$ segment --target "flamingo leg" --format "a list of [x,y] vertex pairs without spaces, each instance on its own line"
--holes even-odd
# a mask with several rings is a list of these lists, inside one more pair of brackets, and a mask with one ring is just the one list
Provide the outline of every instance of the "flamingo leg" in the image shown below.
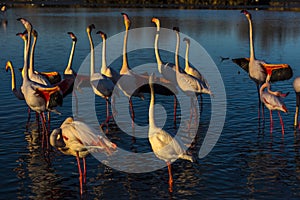
[[83,159],[83,166],[84,168],[83,175],[84,181],[83,179],[85,185],[86,183],[86,161],[85,157],[81,158]]
[[129,100],[130,107],[132,118],[132,128],[134,128],[134,116],[135,118],[134,111],[131,97]]
[[169,162],[167,162],[168,169],[169,179],[169,192],[173,192],[173,181],[171,167],[171,163]]
[[31,110],[29,106],[28,108],[28,116],[26,126],[26,132],[28,129],[28,125],[30,120],[31,114]]
[[255,85],[257,86],[258,100],[258,109],[259,107],[258,112],[258,119],[260,119],[261,103],[260,96],[259,88],[260,90],[259,85],[260,84]]
[[[43,111],[41,114],[42,121],[43,131],[43,138],[46,138],[46,147],[48,150],[49,146],[49,142],[48,137],[49,139],[48,134],[48,129],[46,125],[46,119],[45,114]],[[45,143],[45,140],[44,141]]]
[[48,117],[48,129],[47,130],[49,134],[50,131],[50,112],[47,113]]
[[173,115],[174,123],[175,128],[176,126],[176,118],[177,112],[176,114],[177,110],[177,102],[176,95],[174,95],[174,117]]
[[272,112],[272,110],[270,110],[270,133],[272,133],[273,125]]
[[300,99],[300,93],[296,93],[296,109],[295,113],[294,126],[295,128],[298,124],[298,115],[299,111]]
[[284,124],[279,110],[278,113],[279,116],[282,129],[282,133],[284,136]]
[[80,162],[79,154],[80,153],[76,152],[76,158],[78,167],[79,175],[80,189],[80,194],[84,193],[83,192],[83,187],[82,184],[83,186],[82,179],[82,172]]

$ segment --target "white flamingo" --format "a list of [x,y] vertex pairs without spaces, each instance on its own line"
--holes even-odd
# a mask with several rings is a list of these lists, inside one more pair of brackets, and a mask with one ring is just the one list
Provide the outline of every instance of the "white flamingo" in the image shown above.
[[[270,123],[271,133],[273,128],[272,111],[277,109],[280,120],[280,121],[282,128],[282,134],[284,134],[284,124],[282,118],[280,114],[280,111],[287,112],[287,110],[286,106],[283,102],[281,97],[285,97],[286,96],[285,94],[281,94],[281,92],[275,92],[271,91],[270,86],[270,84],[267,80],[260,88],[260,99],[269,110],[270,112]],[[264,91],[265,88],[269,89],[266,91]]]
[[154,153],[159,159],[163,160],[167,163],[169,175],[169,191],[172,192],[173,178],[172,179],[171,163],[180,158],[181,159],[190,160],[188,161],[194,162],[194,160],[192,156],[186,154],[180,141],[174,138],[167,132],[156,126],[155,121],[154,105],[155,103],[155,92],[153,86],[154,75],[151,75],[149,79],[150,88],[151,92],[151,98],[149,108],[149,130],[148,135],[151,146]]
[[[86,183],[86,162],[85,158],[89,153],[94,152],[103,152],[109,155],[116,151],[117,146],[106,138],[101,131],[101,136],[98,131],[83,122],[75,120],[71,117],[67,117],[60,127],[53,130],[50,136],[50,144],[66,155],[72,155],[76,157],[78,166],[80,186],[80,194],[84,193],[83,192],[83,182]],[[80,163],[80,157],[83,161],[83,171],[82,171]]]

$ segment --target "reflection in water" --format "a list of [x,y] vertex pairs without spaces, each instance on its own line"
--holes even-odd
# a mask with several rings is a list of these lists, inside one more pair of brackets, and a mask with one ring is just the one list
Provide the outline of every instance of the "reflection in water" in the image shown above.
[[46,152],[42,151],[40,143],[41,143],[39,135],[38,128],[37,124],[31,124],[31,132],[25,132],[25,138],[28,143],[27,147],[28,153],[24,155],[21,155],[17,161],[20,165],[14,170],[17,174],[19,186],[17,194],[18,194],[18,198],[22,199],[27,196],[31,199],[49,199],[47,198],[56,199],[60,199],[65,196],[70,197],[70,192],[62,190],[61,177],[55,174],[53,168],[52,170],[50,160],[50,155],[46,155]]
[[[226,88],[227,104],[226,123],[218,143],[209,155],[199,160],[199,164],[177,161],[173,165],[174,191],[171,197],[168,191],[166,168],[147,173],[126,173],[112,169],[100,163],[93,156],[88,157],[88,177],[86,191],[86,199],[107,199],[118,198],[122,199],[167,198],[185,199],[190,198],[256,198],[299,198],[300,165],[299,160],[299,130],[293,135],[293,114],[283,115],[286,126],[286,132],[283,140],[280,126],[275,125],[271,136],[269,132],[269,119],[267,115],[264,123],[257,120],[257,94],[253,83],[244,72],[238,73],[239,68],[229,60],[220,61],[220,56],[231,58],[249,55],[248,23],[239,10],[218,10],[123,9],[132,19],[132,28],[141,27],[154,27],[150,20],[154,15],[160,18],[162,26],[169,29],[178,25],[182,32],[199,42],[208,52],[219,68]],[[77,170],[76,161],[73,157],[68,158],[51,151],[49,157],[45,157],[40,145],[40,139],[34,138],[34,124],[26,135],[26,141],[20,139],[23,135],[15,132],[18,128],[22,130],[27,118],[27,108],[25,102],[17,101],[11,93],[9,76],[0,69],[0,75],[3,85],[0,89],[0,133],[1,145],[0,150],[1,168],[13,173],[5,173],[5,186],[0,192],[6,191],[10,199],[61,199],[65,198],[74,199],[79,198],[78,173],[72,173]],[[6,16],[9,23],[5,30],[0,28],[0,59],[3,64],[10,58],[18,67],[23,65],[23,46],[16,34],[24,29],[16,21],[16,17],[25,17],[31,20],[41,37],[37,46],[36,65],[43,67],[43,71],[62,71],[69,54],[69,40],[65,39],[66,32],[71,31],[75,33],[78,39],[74,61],[74,69],[77,71],[89,52],[89,45],[85,30],[86,26],[91,23],[111,36],[123,31],[123,20],[119,9],[80,8],[76,9],[54,8],[16,8],[9,11]],[[284,62],[292,65],[295,75],[300,74],[298,69],[300,46],[300,12],[252,11],[257,56],[273,62]],[[146,139],[137,137],[146,133],[134,132],[136,140],[133,144],[132,137],[133,133],[126,134],[117,128],[107,136],[128,152],[148,152],[152,150]],[[193,154],[197,154],[210,123],[211,106],[209,98],[204,97],[203,105],[197,137],[193,146],[190,150]],[[153,48],[128,53],[129,64],[132,68],[146,62],[155,63]],[[148,99],[134,102],[137,112],[136,119],[140,126],[147,125]],[[120,69],[122,59],[110,60],[110,55],[121,58],[122,44],[112,44],[107,41],[108,63],[113,62],[116,70]],[[64,118],[71,115],[71,97],[68,97],[60,109],[62,116],[53,116],[52,127],[59,126]],[[172,98],[158,97],[167,112],[167,122],[164,127],[167,131],[174,131],[172,121]],[[141,41],[153,44],[155,32],[146,32],[135,37],[129,36],[128,45],[139,45]],[[97,117],[101,122],[105,108],[105,101],[96,99],[97,105],[95,106]],[[274,84],[277,90],[292,91],[291,80]],[[295,103],[294,93],[286,98],[287,109],[293,110]],[[173,63],[174,55],[162,52],[162,60]],[[176,38],[172,36],[162,38],[160,46]],[[79,111],[79,117],[90,118],[89,113]],[[130,163],[126,163],[125,169],[135,167]],[[21,84],[21,76],[17,76],[17,85]],[[78,98],[87,94],[78,92]],[[147,168],[152,166],[147,166],[141,161],[141,166]],[[95,44],[99,43],[101,38],[95,39]],[[96,59],[96,67],[101,64]],[[188,119],[177,118],[183,122]],[[180,63],[185,62],[181,58]]]

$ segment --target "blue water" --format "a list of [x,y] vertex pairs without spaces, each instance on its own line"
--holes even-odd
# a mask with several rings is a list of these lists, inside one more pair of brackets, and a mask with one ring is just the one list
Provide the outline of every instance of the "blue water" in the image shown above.
[[[87,181],[82,199],[138,199],[147,198],[160,199],[164,198],[185,199],[195,198],[212,199],[222,198],[265,199],[299,198],[299,175],[299,132],[293,129],[293,115],[295,107],[295,96],[292,86],[293,78],[300,74],[298,69],[300,46],[300,12],[251,11],[254,23],[256,56],[269,62],[278,63],[287,63],[293,68],[294,77],[287,81],[274,83],[272,88],[291,93],[284,100],[290,113],[282,114],[285,125],[285,135],[281,135],[281,126],[276,112],[273,113],[274,126],[272,134],[270,130],[269,113],[265,109],[265,123],[258,120],[257,95],[255,85],[245,72],[233,63],[229,59],[249,56],[248,21],[238,10],[177,10],[155,9],[99,9],[77,8],[12,8],[7,11],[7,25],[0,28],[0,61],[2,68],[0,75],[2,86],[0,90],[0,187],[0,199],[73,199],[80,198],[77,166],[76,159],[71,156],[66,156],[54,150],[46,157],[40,145],[35,117],[32,112],[28,130],[26,132],[27,110],[26,103],[15,98],[11,91],[10,76],[4,69],[6,61],[11,60],[15,67],[21,67],[23,60],[23,42],[15,33],[23,32],[24,28],[16,19],[22,16],[30,21],[39,34],[35,58],[36,69],[42,71],[51,71],[56,70],[62,72],[67,63],[72,42],[66,32],[73,31],[78,38],[73,65],[77,72],[89,53],[89,45],[85,29],[89,24],[94,23],[97,30],[102,30],[110,37],[120,34],[122,41],[124,28],[121,12],[126,12],[131,20],[131,29],[154,26],[150,19],[155,16],[161,20],[161,27],[170,29],[177,25],[183,33],[202,45],[215,63],[224,83],[227,99],[223,102],[227,105],[225,123],[219,139],[211,152],[196,163],[180,160],[173,163],[174,193],[168,193],[168,175],[166,167],[146,173],[129,173],[117,170],[101,163],[92,156],[87,157]],[[109,133],[109,138],[121,148],[131,152],[151,152],[151,147],[146,138],[137,138],[133,141],[131,135],[117,129]],[[211,101],[209,96],[204,95],[196,142],[191,152],[197,156],[211,119]],[[128,54],[129,65],[133,67],[145,63],[155,63],[154,51],[146,49],[134,51]],[[58,108],[62,115],[52,114],[51,129],[59,127],[65,118],[72,115],[72,95],[65,97],[62,107]],[[133,99],[136,111],[136,123],[141,126],[147,124],[149,97],[147,93],[144,101]],[[165,107],[168,116],[164,129],[170,132],[175,132],[172,122],[173,97],[157,96],[158,101]],[[121,65],[122,43],[108,47],[107,55],[113,55],[119,58],[113,61],[115,69],[119,70]],[[134,37],[129,36],[128,46],[136,42],[141,45],[154,41],[155,31]],[[95,97],[95,108],[99,122],[105,119],[105,100]],[[162,61],[174,63],[173,54],[162,51]],[[164,46],[164,41],[175,41],[175,36],[162,36],[159,45]],[[101,44],[100,37],[93,33],[95,45]],[[21,84],[21,74],[16,70],[17,86]],[[185,50],[185,44],[181,42],[181,52]],[[220,56],[231,58],[221,62]],[[186,121],[178,115],[178,123]],[[96,66],[101,66],[100,62],[96,58]],[[184,59],[180,58],[180,64],[184,66]],[[133,167],[124,161],[126,168]],[[177,113],[183,113],[180,106]]]

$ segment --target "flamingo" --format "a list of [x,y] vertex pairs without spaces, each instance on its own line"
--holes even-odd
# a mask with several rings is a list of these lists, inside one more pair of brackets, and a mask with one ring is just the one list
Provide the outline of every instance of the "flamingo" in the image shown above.
[[135,73],[129,68],[127,60],[127,46],[128,32],[130,27],[130,23],[131,23],[127,14],[123,13],[121,13],[123,17],[125,26],[125,30],[123,46],[123,61],[122,66],[120,70],[120,73],[121,77],[117,85],[120,90],[124,93],[124,95],[128,97],[129,101],[130,108],[132,121],[132,127],[134,127],[134,120],[135,116],[131,97],[133,96],[141,98],[143,101],[144,97],[144,95],[138,88],[137,90],[137,85],[142,85],[146,83],[147,83],[147,79],[139,74]]
[[[172,82],[173,84],[177,82],[175,73],[176,73],[175,69],[175,65],[173,65],[169,63],[163,63],[160,57],[158,47],[158,43],[160,28],[160,20],[157,18],[153,17],[151,21],[154,23],[155,23],[157,29],[155,39],[154,46],[155,50],[155,54],[159,73],[162,74],[163,77],[168,80]],[[177,104],[177,100],[175,94],[174,95],[174,121],[174,126],[176,123],[176,116]],[[184,71],[180,69],[178,69],[182,72]]]
[[[46,132],[46,137],[48,140],[48,131],[45,124],[45,119],[44,112],[47,111],[57,112],[53,107],[60,103],[61,106],[61,101],[57,101],[56,97],[62,100],[61,96],[62,96],[60,89],[58,86],[53,87],[40,84],[33,81],[29,78],[28,59],[30,44],[31,34],[32,30],[32,26],[30,22],[23,18],[17,19],[22,22],[28,33],[28,40],[26,46],[26,52],[24,58],[24,64],[23,68],[24,74],[21,90],[24,96],[26,102],[29,107],[40,115],[44,132]],[[11,62],[7,62],[8,66]],[[47,144],[48,146],[48,141]]]
[[96,28],[95,27],[94,24],[92,24],[88,26],[86,30],[90,43],[90,47],[91,51],[90,56],[91,61],[90,66],[90,83],[95,94],[105,99],[106,101],[107,118],[106,118],[105,122],[108,127],[107,123],[109,120],[109,114],[108,110],[109,102],[109,97],[111,97],[114,87],[112,80],[105,76],[100,73],[95,73],[95,69],[94,52],[94,46],[93,41],[91,35],[91,31]]
[[[267,74],[267,70],[272,70],[273,66],[277,69],[272,73],[272,77],[271,75],[270,80],[272,82],[284,80],[287,80],[291,78],[293,74],[291,67],[287,64],[269,64],[264,61],[256,59],[255,55],[253,37],[253,31],[252,18],[250,13],[246,10],[242,10],[241,13],[243,13],[246,17],[248,21],[249,25],[249,32],[250,54],[250,58],[241,58],[233,59],[233,63],[234,62],[240,66],[246,71],[249,73],[249,77],[256,83],[258,94],[259,97],[260,95],[259,90],[259,85],[263,84],[266,80]],[[260,113],[260,96],[259,98],[259,112],[257,113]]]
[[173,29],[176,33],[177,41],[175,53],[175,63],[176,81],[178,86],[186,95],[191,97],[191,113],[190,120],[192,117],[192,107],[194,107],[194,101],[193,97],[195,94],[200,94],[205,93],[211,95],[212,95],[212,93],[208,87],[207,89],[205,82],[203,82],[199,79],[195,78],[195,77],[184,72],[180,72],[179,69],[179,63],[178,59],[179,47],[180,40],[179,29],[178,27],[174,27]]
[[[269,110],[270,112],[270,120],[271,132],[272,130],[273,125],[272,114],[272,110],[276,110],[278,111],[278,115],[280,119],[280,121],[282,128],[282,134],[284,134],[284,126],[282,118],[280,114],[280,111],[282,111],[286,113],[288,111],[285,104],[283,102],[281,98],[281,97],[285,97],[286,95],[279,92],[274,92],[270,90],[270,84],[267,80],[260,88],[260,99]],[[269,91],[264,91],[265,88],[269,89],[267,90]]]
[[188,74],[201,81],[203,85],[205,88],[209,89],[210,87],[208,82],[202,74],[195,68],[189,65],[189,54],[190,40],[187,38],[185,38],[182,40],[186,42],[186,46],[185,61],[185,66],[184,71]]
[[300,77],[296,77],[293,82],[293,87],[296,94],[296,108],[294,122],[294,126],[295,128],[298,124],[298,116],[300,101]]
[[[80,194],[84,193],[83,192],[83,182],[86,183],[86,161],[85,157],[91,152],[104,152],[108,155],[111,155],[116,150],[117,146],[113,143],[108,140],[105,136],[99,135],[99,132],[94,129],[85,123],[74,119],[71,117],[67,117],[60,127],[53,130],[50,136],[50,144],[66,155],[71,155],[75,156],[77,161],[79,174],[80,190]],[[80,158],[82,158],[83,166],[83,172],[80,164]]]
[[15,76],[14,68],[13,67],[11,61],[9,61],[6,65],[6,71],[10,70],[11,72],[11,86],[13,94],[20,100],[25,100],[24,96],[20,88],[20,90],[17,89],[15,85],[16,85]]
[[154,111],[155,97],[153,85],[154,77],[153,73],[149,78],[149,82],[151,93],[151,98],[149,108],[149,128],[148,135],[151,146],[154,153],[159,159],[163,160],[167,163],[169,176],[169,191],[172,192],[173,181],[171,167],[171,163],[180,158],[181,159],[190,160],[188,161],[194,162],[194,160],[192,156],[186,154],[186,153],[183,148],[181,141],[177,140],[174,138],[167,132],[156,126],[154,117],[155,115]]

